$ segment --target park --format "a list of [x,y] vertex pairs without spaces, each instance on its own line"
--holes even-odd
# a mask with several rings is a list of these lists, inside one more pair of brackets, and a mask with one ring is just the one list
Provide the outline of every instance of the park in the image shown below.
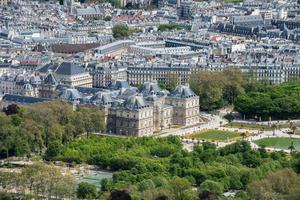
[[186,136],[186,138],[193,139],[203,140],[212,141],[226,142],[231,141],[236,141],[242,139],[242,137],[239,132],[227,131],[217,130],[209,129],[211,130],[206,130],[198,132],[193,133]]
[[257,145],[267,147],[278,149],[288,150],[292,150],[299,151],[300,149],[300,138],[296,138],[280,137],[275,137],[273,138],[266,138],[260,139],[254,142],[257,144]]

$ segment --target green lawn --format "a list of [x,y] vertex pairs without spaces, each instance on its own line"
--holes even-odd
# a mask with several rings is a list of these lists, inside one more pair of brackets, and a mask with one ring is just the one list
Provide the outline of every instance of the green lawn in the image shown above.
[[276,138],[264,138],[256,141],[254,142],[258,145],[263,145],[267,147],[271,147],[281,149],[288,149],[288,148],[291,144],[292,141],[294,145],[294,146],[297,151],[300,151],[300,139],[291,138],[283,137],[280,137]]
[[272,128],[266,125],[254,124],[246,123],[232,122],[227,124],[226,123],[225,127],[234,128],[241,128],[255,130],[272,130]]
[[224,3],[241,3],[243,1],[241,0],[224,0]]
[[195,133],[188,135],[188,138],[193,138],[207,140],[224,141],[236,138],[239,139],[241,138],[239,133],[229,131],[211,130],[205,130],[207,131],[203,131],[196,133]]

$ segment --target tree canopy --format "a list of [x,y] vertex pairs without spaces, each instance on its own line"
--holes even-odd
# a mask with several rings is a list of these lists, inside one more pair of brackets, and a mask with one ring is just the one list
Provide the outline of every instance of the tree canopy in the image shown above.
[[101,183],[101,193],[105,194],[118,190],[124,190],[128,191],[132,198],[153,199],[153,200],[162,196],[166,196],[170,199],[197,199],[199,195],[197,191],[193,190],[193,187],[197,187],[201,195],[218,196],[222,195],[224,191],[231,190],[244,190],[248,184],[255,180],[263,178],[268,172],[277,170],[291,165],[291,163],[284,154],[277,154],[276,156],[257,150],[252,150],[249,143],[245,141],[238,142],[219,149],[210,143],[205,143],[195,146],[193,152],[188,152],[182,149],[181,143],[178,137],[155,138],[145,137],[141,138],[93,137],[75,141],[67,145],[56,158],[62,161],[68,162],[85,163],[96,165],[105,170],[110,170],[114,172],[112,179],[104,179]]
[[62,144],[66,144],[83,134],[88,134],[92,132],[98,132],[105,128],[103,111],[95,106],[79,106],[78,111],[73,111],[72,105],[61,101],[54,101],[52,102],[42,103],[36,104],[30,107],[22,107],[20,108],[12,105],[5,108],[6,114],[4,112],[0,112],[0,157],[17,156],[25,156],[34,153],[40,154],[46,148],[51,147],[46,152],[47,160],[59,153],[59,148]]
[[271,115],[271,117],[279,119],[298,118],[300,117],[300,82],[291,82],[278,85],[267,85],[263,84],[256,87],[252,87],[248,89],[246,93],[239,95],[236,99],[234,103],[235,109],[248,117],[260,117],[263,119],[268,119]]
[[97,188],[93,185],[89,183],[85,182],[80,182],[82,183],[79,183],[76,193],[77,193],[77,198],[82,199],[94,199],[96,198],[98,194],[97,193]]
[[63,175],[58,167],[41,163],[35,163],[25,167],[21,169],[20,173],[6,172],[0,172],[0,185],[4,191],[8,192],[14,189],[20,194],[26,195],[24,194],[37,195],[41,195],[50,198],[56,197],[56,199],[70,198],[74,198],[76,186],[75,178],[72,175],[68,174]]
[[112,30],[113,34],[113,37],[117,39],[124,38],[128,37],[130,35],[130,31],[127,25],[123,24],[117,24],[113,26]]
[[237,96],[244,93],[244,81],[243,76],[240,70],[236,69],[227,69],[220,72],[202,71],[192,74],[190,80],[190,85],[194,92],[199,95],[200,101],[200,107],[205,110],[209,110],[216,109],[222,107],[227,104],[232,104]]
[[172,23],[168,24],[163,24],[159,25],[158,30],[161,31],[168,31],[175,30],[179,30],[183,29],[183,26],[180,25],[175,23]]
[[300,82],[296,81],[275,85],[271,85],[264,81],[256,81],[250,76],[245,77],[240,70],[232,68],[234,69],[228,69],[221,71],[202,71],[192,74],[190,80],[190,86],[200,98],[200,107],[204,110],[211,110],[220,108],[228,104],[233,104],[236,111],[237,111],[249,118],[253,118],[254,117],[264,119],[269,119],[269,116],[278,119],[300,118]]

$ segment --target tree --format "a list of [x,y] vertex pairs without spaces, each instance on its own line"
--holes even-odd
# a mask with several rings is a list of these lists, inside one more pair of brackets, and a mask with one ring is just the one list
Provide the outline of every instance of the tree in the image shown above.
[[183,193],[183,198],[181,199],[188,200],[193,200],[197,199],[198,195],[198,192],[192,189],[187,189],[189,190],[185,190]]
[[62,179],[59,177],[60,180],[55,181],[53,185],[51,187],[51,196],[55,196],[58,199],[62,199],[67,198],[72,199],[75,197],[75,193],[77,185],[77,184],[74,177],[70,175],[64,175]]
[[235,101],[236,97],[244,93],[243,84],[244,86],[243,76],[240,70],[236,69],[226,69],[225,71],[219,72],[202,71],[192,74],[190,78],[190,83],[191,87],[195,93],[199,95],[200,99],[200,104],[201,108],[209,110],[219,108],[227,104],[231,104]]
[[228,113],[230,114],[226,114],[224,117],[230,124],[234,119],[234,115],[233,117],[232,113]]
[[175,149],[174,149],[172,145],[162,145],[158,146],[154,146],[154,147],[150,149],[151,155],[161,157],[167,157],[174,153],[177,150]]
[[202,72],[195,73],[191,75],[190,80],[190,85],[192,90],[199,96],[201,109],[210,110],[223,106],[223,97],[224,77],[219,73],[200,71]]
[[101,191],[112,191],[113,189],[113,183],[111,179],[105,179],[107,178],[101,180]]
[[[112,191],[125,189],[132,199],[155,199],[161,196],[165,196],[173,200],[197,199],[195,195],[194,187],[199,187],[200,193],[206,197],[202,199],[212,199],[217,198],[222,191],[235,190],[240,190],[244,191],[248,184],[265,177],[268,172],[291,166],[296,170],[300,165],[296,160],[299,156],[297,154],[287,157],[283,155],[272,156],[263,149],[256,150],[252,150],[249,142],[245,141],[240,141],[226,146],[222,148],[217,148],[214,144],[208,143],[204,143],[195,147],[193,151],[189,152],[183,149],[179,137],[152,138],[148,137],[129,138],[105,137],[90,136],[92,137],[78,139],[67,144],[58,158],[69,162],[77,159],[81,162],[96,165],[103,169],[108,169],[115,171],[113,175],[112,179],[106,179],[101,182],[101,197],[108,199]],[[157,157],[160,148],[173,150],[162,153],[163,158]]]
[[191,184],[187,180],[183,178],[176,177],[171,180],[170,181],[170,185],[172,189],[172,193],[174,194],[175,200],[183,200],[185,195],[185,192],[191,189]]
[[139,187],[139,191],[143,192],[143,191],[155,188],[155,185],[151,179],[147,179],[149,180],[144,180],[140,182]]
[[244,83],[244,78],[242,74],[241,70],[232,68],[234,69],[226,69],[223,71],[223,75],[227,78],[225,78],[224,91],[224,98],[229,104],[233,104],[234,101],[237,96],[244,93],[244,87],[243,89]]
[[273,133],[273,137],[275,134],[275,132],[277,128],[277,125],[276,124],[272,124],[271,126]]
[[60,154],[62,150],[62,145],[60,141],[56,140],[54,141],[52,141],[49,145],[45,153],[45,159],[47,160],[51,160],[55,158],[56,156],[60,155]]
[[50,156],[57,156],[59,151],[55,153],[55,151],[60,149],[61,144],[67,144],[83,133],[99,132],[104,129],[105,125],[104,120],[104,111],[94,106],[82,106],[76,111],[72,111],[72,105],[61,101],[55,101],[51,102],[34,104],[33,106],[24,108],[11,105],[6,108],[7,114],[0,113],[0,157],[17,156],[22,156],[29,155],[32,153],[37,153],[42,154],[45,147],[48,148],[51,142],[51,146],[46,153],[46,159],[50,159]]
[[234,104],[235,110],[249,117],[253,117],[258,116],[263,119],[267,119],[271,116],[274,118],[282,119],[295,118],[300,115],[300,95],[298,91],[299,86],[300,82],[292,82],[278,85],[273,85],[271,86],[267,84],[259,83],[246,89],[246,93],[242,93],[235,98]]
[[237,192],[235,197],[242,200],[250,200],[249,194],[247,192],[243,191],[239,191]]
[[289,169],[284,169],[276,172],[273,172],[267,175],[264,179],[252,182],[247,186],[247,190],[251,198],[251,199],[258,200],[280,199],[291,199],[289,198],[283,198],[290,195],[292,196],[297,189],[299,190],[300,177],[293,170]]
[[180,30],[184,28],[181,26],[181,25],[173,23],[169,23],[171,24],[163,24],[159,25],[158,30],[161,31],[167,31],[176,30]]
[[217,200],[218,199],[217,195],[214,194],[208,191],[204,191],[199,194],[199,199],[202,200]]
[[22,118],[17,115],[11,115],[11,121],[12,125],[17,127],[18,126],[21,124],[22,120]]
[[167,179],[161,176],[155,176],[157,177],[153,177],[152,180],[155,185],[155,187],[162,187],[168,184],[168,181],[166,180]]
[[262,163],[262,161],[258,152],[252,151],[247,151],[242,154],[243,157],[242,164],[248,166],[246,167],[254,168],[258,166]]
[[14,150],[14,142],[17,137],[16,130],[12,125],[9,117],[4,114],[5,113],[0,113],[0,156],[3,157],[5,157],[4,156],[8,158],[13,150]]
[[125,190],[117,190],[112,192],[110,198],[108,199],[113,200],[130,200],[132,199],[129,193]]
[[294,142],[292,141],[290,146],[287,148],[289,149],[291,153],[295,150]]
[[205,180],[200,186],[200,192],[204,192],[205,191],[209,192],[213,194],[219,195],[222,194],[224,189],[222,184],[218,182],[210,180]]
[[12,195],[8,193],[0,192],[0,200],[13,200]]
[[1,187],[3,191],[8,191],[12,190],[15,186],[17,181],[16,181],[17,179],[16,174],[15,174],[11,172],[0,172],[0,187]]
[[263,145],[260,145],[259,149],[258,150],[260,154],[261,157],[264,158],[268,158],[269,156],[269,155],[266,150],[265,147],[267,146]]
[[167,196],[163,195],[158,197],[154,200],[168,200],[169,198]]
[[90,184],[86,182],[82,182],[80,183],[79,184],[77,190],[77,198],[82,199],[95,199],[97,196],[97,190],[95,185]]
[[15,183],[19,183],[14,187],[23,192],[24,195],[28,190],[30,195],[43,195],[49,198],[56,195],[59,199],[67,198],[65,197],[72,198],[75,192],[75,181],[74,177],[68,174],[64,175],[61,172],[56,166],[51,165],[47,165],[43,163],[34,163],[33,165],[29,165],[22,169],[21,173],[16,176]]
[[29,145],[31,152],[37,153],[41,155],[43,148],[45,147],[43,131],[42,132],[43,128],[40,124],[29,118],[25,118],[27,119],[24,119],[20,126],[20,135],[24,135],[24,139],[25,138],[27,137]]
[[3,108],[3,112],[7,115],[11,115],[16,114],[18,113],[20,109],[18,105],[14,104],[12,104],[8,105],[9,106]]
[[128,37],[129,35],[129,29],[127,25],[121,24],[117,24],[113,26],[112,30],[113,34],[113,37],[117,39],[124,38]]

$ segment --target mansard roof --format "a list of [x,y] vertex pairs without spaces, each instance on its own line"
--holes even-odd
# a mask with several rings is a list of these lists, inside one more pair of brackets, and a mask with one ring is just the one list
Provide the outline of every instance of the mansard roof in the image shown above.
[[152,91],[151,94],[147,95],[145,98],[146,101],[150,101],[153,102],[158,100],[159,99],[156,94]]
[[79,99],[81,96],[77,89],[72,88],[68,88],[64,90],[61,97],[67,100],[72,101]]
[[23,87],[24,90],[29,91],[33,91],[33,87],[30,83],[26,83]]
[[72,62],[63,62],[57,69],[55,72],[56,74],[63,75],[70,75],[68,76],[80,74],[85,72],[81,66]]
[[157,94],[162,91],[160,87],[157,82],[145,82],[141,87],[141,89],[140,89],[143,94],[147,95],[152,93]]
[[116,80],[112,87],[114,89],[124,89],[129,88],[129,85],[127,81],[125,80]]
[[132,87],[128,88],[119,95],[118,94],[118,98],[124,99],[128,99],[129,97],[137,94],[138,93],[136,88],[135,87]]
[[91,97],[90,101],[94,103],[103,105],[104,104],[109,104],[113,102],[111,95],[111,93],[107,92],[103,92],[101,91],[97,93],[92,97]]
[[58,83],[53,74],[51,73],[50,73],[45,77],[44,82],[44,84],[51,85],[58,85]]
[[35,97],[24,96],[18,95],[9,94],[5,94],[2,99],[3,100],[8,102],[12,102],[22,104],[32,104],[46,101],[50,101],[50,99],[39,98]]
[[87,94],[96,94],[96,93],[101,91],[103,89],[97,88],[89,88],[85,87],[75,86],[75,90],[76,88],[80,93]]
[[191,90],[189,86],[181,85],[180,85],[176,87],[174,91],[171,92],[170,97],[183,98],[188,98],[196,96],[196,94]]
[[42,73],[46,73],[50,71],[51,69],[51,71],[55,71],[57,69],[58,65],[59,64],[53,63],[49,63],[47,64],[42,66],[37,69],[38,72]]
[[139,95],[133,95],[131,96],[126,100],[124,104],[125,108],[132,110],[135,109],[139,109],[144,108],[149,106],[149,105],[145,103],[143,96]]

